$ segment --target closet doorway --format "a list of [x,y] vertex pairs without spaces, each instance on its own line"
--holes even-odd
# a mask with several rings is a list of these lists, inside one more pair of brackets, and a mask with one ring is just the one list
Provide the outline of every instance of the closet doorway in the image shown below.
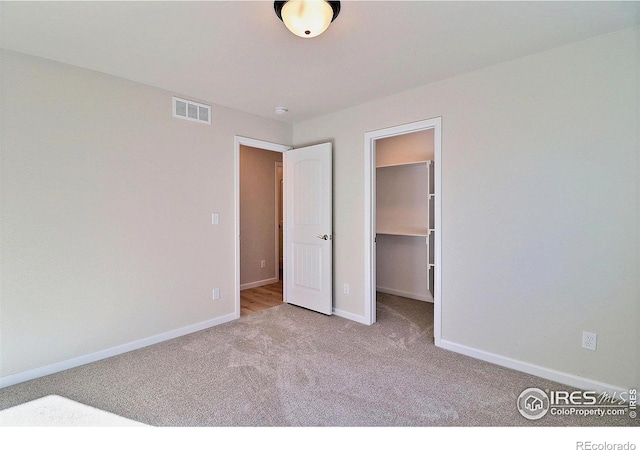
[[365,275],[366,279],[365,300],[365,319],[371,324],[376,322],[376,296],[378,292],[434,303],[434,333],[436,345],[440,342],[441,303],[440,286],[440,207],[441,118],[437,118],[365,133],[366,201],[365,222]]

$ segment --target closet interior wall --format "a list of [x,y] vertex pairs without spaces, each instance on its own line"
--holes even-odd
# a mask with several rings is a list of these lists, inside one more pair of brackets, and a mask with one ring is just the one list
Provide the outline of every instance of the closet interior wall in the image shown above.
[[433,208],[435,200],[434,191],[434,135],[432,129],[376,140],[376,281],[377,291],[419,300],[433,302],[433,284],[434,262],[433,255],[434,233]]

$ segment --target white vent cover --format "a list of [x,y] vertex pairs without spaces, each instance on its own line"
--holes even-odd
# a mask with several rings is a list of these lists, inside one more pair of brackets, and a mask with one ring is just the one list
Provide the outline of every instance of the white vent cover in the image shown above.
[[211,108],[210,106],[187,100],[176,97],[173,97],[173,117],[204,123],[211,124]]

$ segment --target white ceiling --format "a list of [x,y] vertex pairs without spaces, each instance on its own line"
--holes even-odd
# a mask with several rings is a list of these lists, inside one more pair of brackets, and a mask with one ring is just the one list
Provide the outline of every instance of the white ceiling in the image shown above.
[[[324,34],[314,39],[302,39],[291,34],[274,14],[272,1],[234,1],[180,2],[0,2],[0,47],[68,63],[151,85],[197,100],[226,106],[273,119],[296,122],[439,80],[576,41],[640,24],[640,2],[501,2],[343,1],[340,15]],[[286,116],[276,116],[275,106],[285,106],[290,110]]]

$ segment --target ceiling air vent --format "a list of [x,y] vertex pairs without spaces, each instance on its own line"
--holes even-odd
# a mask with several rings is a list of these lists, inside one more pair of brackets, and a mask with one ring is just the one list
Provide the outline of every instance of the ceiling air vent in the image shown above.
[[204,123],[211,124],[211,108],[210,106],[187,100],[176,97],[173,97],[173,117]]

